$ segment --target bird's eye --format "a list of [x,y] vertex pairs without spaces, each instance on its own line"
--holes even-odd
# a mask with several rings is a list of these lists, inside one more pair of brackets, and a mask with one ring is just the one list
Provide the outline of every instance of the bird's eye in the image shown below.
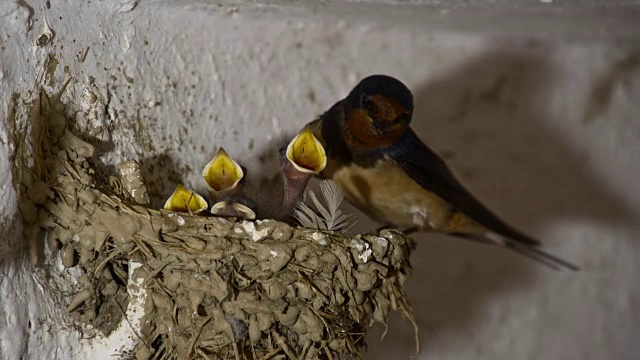
[[407,123],[410,121],[411,117],[411,112],[405,112],[397,117],[395,121],[395,122],[402,123]]
[[361,99],[361,104],[360,104],[362,108],[369,111],[373,109],[373,101],[371,97],[365,94],[362,94]]

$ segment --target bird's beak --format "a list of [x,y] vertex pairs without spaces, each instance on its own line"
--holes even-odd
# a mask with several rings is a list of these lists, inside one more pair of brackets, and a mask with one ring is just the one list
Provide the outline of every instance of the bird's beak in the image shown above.
[[289,144],[286,151],[286,159],[298,170],[307,173],[318,174],[325,168],[327,160],[324,148],[317,138],[313,134],[309,127],[305,127]]
[[178,184],[172,195],[167,200],[164,205],[164,209],[179,212],[189,212],[193,214],[197,214],[207,209],[208,205],[206,201],[202,196],[187,189],[183,185]]
[[241,166],[230,157],[223,148],[220,148],[215,156],[205,167],[203,171],[203,176],[206,184],[210,191],[215,194],[222,192],[228,192],[237,188],[240,182],[244,176],[244,172]]
[[412,111],[409,111],[402,114],[394,121],[394,125],[397,126],[409,126],[410,123],[412,118]]
[[248,220],[254,220],[256,216],[255,212],[249,207],[243,204],[238,202],[228,201],[219,201],[211,207],[210,211],[213,215],[227,217],[234,217],[239,219]]
[[320,142],[313,134],[308,126],[288,144],[285,154],[282,170],[284,178],[284,206],[286,210],[290,210],[303,193],[309,180],[313,176],[318,174],[325,168],[327,161],[327,157],[324,148]]

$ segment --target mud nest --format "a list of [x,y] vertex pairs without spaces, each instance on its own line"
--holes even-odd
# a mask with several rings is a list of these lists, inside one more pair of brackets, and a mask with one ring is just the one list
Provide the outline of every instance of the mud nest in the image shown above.
[[13,141],[16,146],[15,176],[33,263],[43,255],[41,244],[45,241],[51,250],[59,251],[64,267],[80,266],[83,273],[78,282],[79,290],[67,307],[73,318],[108,334],[123,320],[130,297],[128,290],[134,283],[144,296],[144,310],[134,356],[140,359],[196,358],[266,359],[271,358],[359,358],[364,347],[367,328],[375,322],[386,324],[390,310],[399,310],[412,319],[403,286],[408,277],[411,243],[399,231],[385,230],[375,235],[350,236],[337,232],[297,227],[273,220],[236,221],[232,218],[209,217],[152,209],[145,205],[146,189],[134,162],[123,165],[120,178],[111,178],[108,184],[98,184],[88,160],[95,154],[93,146],[81,140],[67,129],[59,94],[49,97],[43,94],[30,111],[29,122],[22,128],[14,124]]

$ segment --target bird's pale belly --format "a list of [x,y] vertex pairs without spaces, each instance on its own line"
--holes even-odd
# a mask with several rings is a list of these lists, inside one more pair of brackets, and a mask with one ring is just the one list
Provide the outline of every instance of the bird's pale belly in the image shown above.
[[336,170],[329,168],[322,174],[333,179],[344,187],[347,199],[373,219],[403,228],[417,228],[425,230],[447,231],[455,217],[453,209],[448,203],[434,193],[427,191],[414,181],[401,169],[386,161],[380,161],[376,166],[364,168],[354,165],[344,166]]

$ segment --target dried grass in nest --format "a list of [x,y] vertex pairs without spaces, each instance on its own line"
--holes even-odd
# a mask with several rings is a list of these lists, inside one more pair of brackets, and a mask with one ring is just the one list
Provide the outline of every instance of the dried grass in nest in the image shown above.
[[[154,210],[133,202],[131,183],[136,183],[137,191],[146,191],[142,182],[111,178],[111,187],[96,184],[87,159],[93,155],[93,147],[79,139],[58,123],[51,123],[52,116],[32,112],[32,153],[22,146],[16,149],[21,183],[26,186],[21,198],[22,207],[37,208],[37,217],[28,222],[25,232],[40,240],[45,232],[49,248],[60,251],[65,267],[80,266],[85,274],[78,280],[81,288],[67,308],[77,320],[93,325],[107,334],[121,321],[128,301],[127,291],[132,263],[142,264],[131,275],[141,279],[147,296],[139,343],[135,354],[138,359],[203,358],[267,359],[288,357],[294,359],[361,357],[367,327],[375,322],[386,324],[390,310],[399,310],[412,319],[403,288],[408,275],[411,244],[399,231],[385,230],[376,235],[347,236],[339,232],[293,227],[274,220],[243,221]],[[36,158],[31,164],[25,160],[28,155]]]

